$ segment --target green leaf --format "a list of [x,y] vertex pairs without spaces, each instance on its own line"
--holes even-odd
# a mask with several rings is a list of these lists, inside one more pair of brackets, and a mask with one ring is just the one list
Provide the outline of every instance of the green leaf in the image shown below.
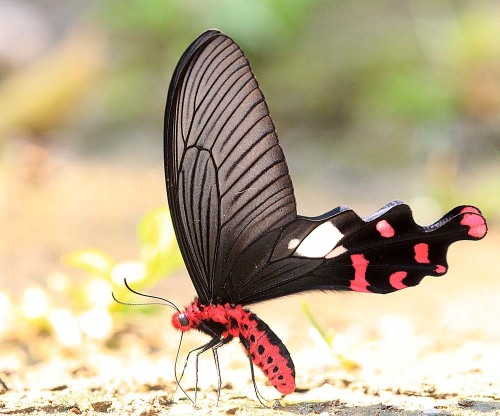
[[167,206],[162,206],[149,211],[139,220],[138,231],[139,241],[142,246],[152,246],[164,249],[170,246],[173,242],[175,238],[175,235],[169,212]]
[[310,310],[308,304],[303,301],[302,306],[303,311],[311,325],[318,333],[324,341],[328,346],[333,356],[337,359],[339,363],[345,370],[350,371],[354,371],[359,369],[360,365],[356,362],[335,351],[334,345],[335,331],[333,328],[328,328],[326,332],[320,327],[314,316]]
[[108,276],[115,265],[115,261],[109,256],[103,252],[97,249],[89,248],[91,249],[83,249],[72,252],[63,257],[63,262],[69,266],[81,269],[93,274],[104,276]]
[[303,301],[302,306],[303,311],[313,328],[318,332],[321,337],[325,342],[332,350],[333,346],[333,341],[335,334],[332,328],[329,333],[325,333],[316,320],[314,316],[310,310],[308,304]]
[[139,241],[141,246],[141,261],[145,264],[147,282],[151,284],[169,274],[182,264],[182,259],[175,240],[175,234],[168,209],[167,207],[160,207],[149,211],[141,218],[138,228]]

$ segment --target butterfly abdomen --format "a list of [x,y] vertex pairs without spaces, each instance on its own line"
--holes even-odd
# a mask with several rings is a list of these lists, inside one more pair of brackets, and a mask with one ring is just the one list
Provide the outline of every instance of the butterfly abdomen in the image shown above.
[[282,394],[291,394],[295,389],[295,369],[289,352],[283,343],[267,324],[250,311],[239,305],[221,304],[203,305],[197,299],[187,307],[184,312],[177,312],[173,315],[172,322],[174,327],[183,331],[194,329],[200,330],[211,336],[218,336],[229,341],[234,337],[238,337],[242,343],[247,354],[251,357],[252,361],[266,376],[274,387]]
[[264,321],[259,318],[253,313],[240,307],[236,307],[231,312],[231,320],[233,328],[237,329],[238,334],[234,333],[234,336],[238,335],[247,353],[251,357],[252,361],[265,375],[273,386],[282,394],[291,394],[295,389],[295,371],[293,362],[287,349],[283,343]]

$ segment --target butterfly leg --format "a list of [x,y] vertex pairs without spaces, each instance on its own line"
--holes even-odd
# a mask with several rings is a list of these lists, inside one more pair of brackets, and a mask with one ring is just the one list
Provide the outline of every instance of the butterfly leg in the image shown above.
[[250,348],[246,339],[240,336],[240,340],[247,353],[247,354],[249,361],[251,374],[252,382],[258,401],[265,407],[270,408],[264,402],[270,401],[266,399],[259,391],[256,383],[253,363],[252,360],[250,353]]
[[[180,384],[180,382],[183,376],[187,363],[187,358],[184,364],[184,367],[180,378],[178,377],[177,372],[177,364],[181,347],[184,333],[181,332],[181,334],[179,344],[176,355],[174,366],[174,374],[177,385],[174,394],[174,396],[178,388],[182,389],[181,390],[188,399],[192,402],[194,402],[192,400]],[[189,358],[189,353],[188,356]]]
[[206,344],[203,344],[203,345],[194,349],[189,351],[184,361],[184,362],[180,377],[177,376],[177,371],[175,375],[176,377],[176,382],[179,384],[182,379],[190,357],[192,353],[194,353],[199,350],[205,347]]
[[177,369],[177,363],[179,355],[182,342],[183,334],[182,332],[181,334],[181,338],[180,340],[175,362],[174,368],[174,372],[175,378],[177,385],[188,399],[194,404],[194,402],[191,398],[182,387],[180,383],[182,379],[190,357],[192,353],[193,353],[203,348],[204,348],[205,344],[190,351],[188,353],[184,362],[183,368],[180,377],[178,376]]
[[212,348],[217,375],[218,379],[217,394],[217,400],[216,404],[218,407],[219,402],[221,389],[222,383],[220,370],[220,366],[218,356],[217,350],[218,346],[214,346],[216,347]]
[[220,369],[218,354],[218,349],[232,340],[233,338],[230,334],[228,337],[224,338],[216,345],[212,348],[218,379],[217,398],[217,406],[219,403],[220,395],[222,384],[221,374]]
[[[188,399],[196,406],[197,389],[198,383],[198,356],[202,353],[211,348],[219,343],[221,339],[219,335],[212,338],[209,342],[189,351],[184,362],[183,368],[180,377],[177,374],[177,361],[182,341],[182,334],[178,349],[174,369],[174,373],[177,385]],[[195,395],[195,399],[193,400],[182,387],[180,383],[182,379],[190,357],[192,353],[196,353],[196,378]]]
[[197,351],[199,352],[196,352],[195,361],[195,394],[194,403],[196,406],[198,387],[198,364],[199,356],[203,353],[209,349],[213,348],[224,340],[219,336],[213,338],[207,343],[202,346],[196,349],[189,352]]

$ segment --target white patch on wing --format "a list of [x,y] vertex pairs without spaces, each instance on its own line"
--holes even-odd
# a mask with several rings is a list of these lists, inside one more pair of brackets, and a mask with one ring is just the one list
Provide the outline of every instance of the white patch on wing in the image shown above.
[[343,236],[343,235],[331,222],[327,221],[314,229],[301,243],[296,250],[295,254],[302,257],[319,258],[324,257],[334,249],[336,245]]
[[330,259],[338,256],[346,252],[347,252],[347,250],[344,246],[340,245],[341,246],[336,247],[329,253],[325,256],[326,259]]
[[288,249],[292,250],[293,249],[294,249],[299,245],[300,241],[299,239],[291,239],[288,245]]

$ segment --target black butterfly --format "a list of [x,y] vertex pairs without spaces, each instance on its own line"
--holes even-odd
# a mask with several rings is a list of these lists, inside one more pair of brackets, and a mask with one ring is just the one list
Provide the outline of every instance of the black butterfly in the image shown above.
[[242,306],[301,292],[315,290],[342,290],[385,294],[418,284],[427,275],[440,276],[447,272],[446,252],[450,244],[459,240],[477,240],[483,238],[488,228],[479,209],[469,206],[456,207],[434,224],[424,227],[415,224],[409,207],[399,201],[392,202],[364,220],[348,207],[338,207],[323,215],[311,218],[297,215],[294,193],[286,162],[263,95],[241,49],[228,36],[212,29],[198,37],[183,54],[172,77],[166,105],[164,139],[166,187],[172,219],[180,249],[198,297],[184,312],[178,311],[172,320],[174,326],[183,331],[197,329],[212,337],[209,342],[197,349],[197,354],[212,348],[217,361],[217,348],[238,336],[252,362],[259,367],[281,394],[288,394],[295,390],[294,367],[287,348],[262,320]]

